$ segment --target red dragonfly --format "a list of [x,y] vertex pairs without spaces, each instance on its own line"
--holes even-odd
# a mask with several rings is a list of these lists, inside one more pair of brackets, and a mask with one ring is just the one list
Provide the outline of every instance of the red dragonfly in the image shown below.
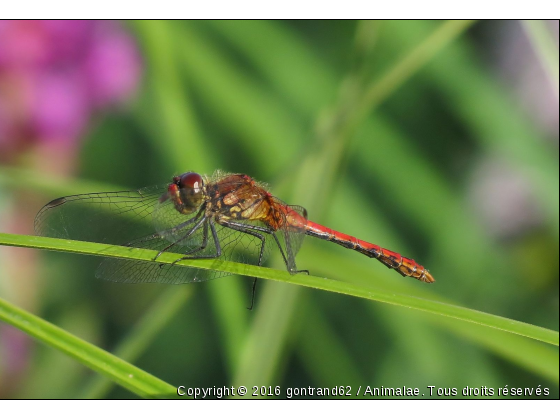
[[[174,177],[169,184],[132,191],[81,194],[54,199],[41,209],[35,218],[35,230],[38,235],[96,242],[155,250],[157,254],[151,262],[111,258],[105,258],[96,273],[97,277],[116,282],[135,283],[152,282],[174,284],[202,281],[228,275],[224,272],[158,263],[157,258],[165,251],[184,255],[175,262],[185,259],[211,259],[216,258],[261,266],[268,256],[272,245],[279,249],[288,271],[292,274],[298,273],[295,258],[305,235],[327,240],[374,258],[401,274],[428,283],[434,282],[432,275],[422,266],[410,259],[376,245],[336,231],[308,220],[304,207],[288,205],[270,194],[264,185],[243,174],[228,174],[218,171],[211,177],[204,177],[192,171]],[[253,305],[256,280],[253,284],[251,309]]]

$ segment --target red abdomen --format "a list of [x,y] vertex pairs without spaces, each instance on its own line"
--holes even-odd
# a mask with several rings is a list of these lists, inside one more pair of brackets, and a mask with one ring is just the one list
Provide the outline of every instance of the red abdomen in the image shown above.
[[424,267],[413,260],[405,257],[399,254],[353,237],[318,224],[308,221],[306,227],[306,234],[333,242],[350,249],[353,249],[371,258],[376,258],[388,267],[397,271],[403,276],[412,277],[418,280],[428,283],[433,283],[435,280],[431,274]]

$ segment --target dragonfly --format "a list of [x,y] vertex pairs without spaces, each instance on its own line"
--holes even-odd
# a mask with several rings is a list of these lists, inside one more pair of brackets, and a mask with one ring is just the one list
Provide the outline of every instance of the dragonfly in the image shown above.
[[[173,177],[170,183],[131,191],[88,193],[57,198],[46,204],[37,214],[34,225],[37,234],[43,236],[87,241],[153,250],[155,254],[152,261],[143,261],[105,257],[96,272],[96,277],[115,282],[180,284],[203,281],[229,275],[227,272],[177,265],[180,260],[217,259],[262,266],[273,248],[278,249],[289,274],[309,271],[297,269],[295,258],[306,235],[329,241],[378,260],[405,277],[411,277],[426,283],[434,283],[434,278],[423,266],[400,254],[310,221],[303,207],[284,203],[269,192],[267,186],[244,174],[233,174],[217,171],[211,177],[194,172],[187,172]],[[158,263],[158,259],[165,251],[183,255],[171,264]],[[253,280],[251,303],[249,310],[253,308],[257,278]]]

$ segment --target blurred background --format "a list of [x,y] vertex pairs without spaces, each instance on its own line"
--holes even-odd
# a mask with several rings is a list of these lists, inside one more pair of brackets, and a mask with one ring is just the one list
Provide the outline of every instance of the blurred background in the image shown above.
[[[409,256],[429,268],[437,281],[431,286],[405,278],[360,254],[307,237],[298,257],[298,267],[318,276],[451,303],[552,329],[559,329],[558,102],[558,22],[487,21],[471,24],[423,21],[196,21],[192,22],[0,21],[0,232],[33,234],[33,218],[41,206],[56,197],[79,193],[131,189],[168,182],[171,176],[190,170],[210,174],[216,169],[247,174],[264,182],[284,201],[306,207],[312,220]],[[438,387],[548,387],[552,398],[558,398],[558,347],[472,324],[398,307],[270,281],[260,281],[255,310],[248,312],[251,279],[230,276],[204,283],[178,286],[113,284],[95,279],[97,258],[0,246],[0,297],[21,307],[177,386],[279,385],[285,387],[381,386]],[[106,381],[82,365],[5,324],[0,324],[0,398],[134,398],[129,392]]]

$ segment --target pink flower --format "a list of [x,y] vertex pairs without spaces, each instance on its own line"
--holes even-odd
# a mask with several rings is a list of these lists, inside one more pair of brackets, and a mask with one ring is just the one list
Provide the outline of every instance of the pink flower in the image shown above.
[[94,21],[0,21],[0,155],[6,159],[36,143],[75,144],[86,127],[92,113],[106,106],[126,100],[134,91],[140,78],[141,61],[133,39],[116,22]]
[[36,132],[43,140],[58,141],[73,141],[78,138],[88,120],[91,109],[91,105],[81,75],[74,71],[46,73],[36,80],[33,86],[33,96],[30,106],[30,118],[29,122]]
[[94,42],[85,62],[85,66],[91,97],[94,102],[101,106],[118,101],[120,98],[127,97],[134,91],[140,76],[140,59],[136,52],[133,40],[118,27],[109,27],[101,32]]

